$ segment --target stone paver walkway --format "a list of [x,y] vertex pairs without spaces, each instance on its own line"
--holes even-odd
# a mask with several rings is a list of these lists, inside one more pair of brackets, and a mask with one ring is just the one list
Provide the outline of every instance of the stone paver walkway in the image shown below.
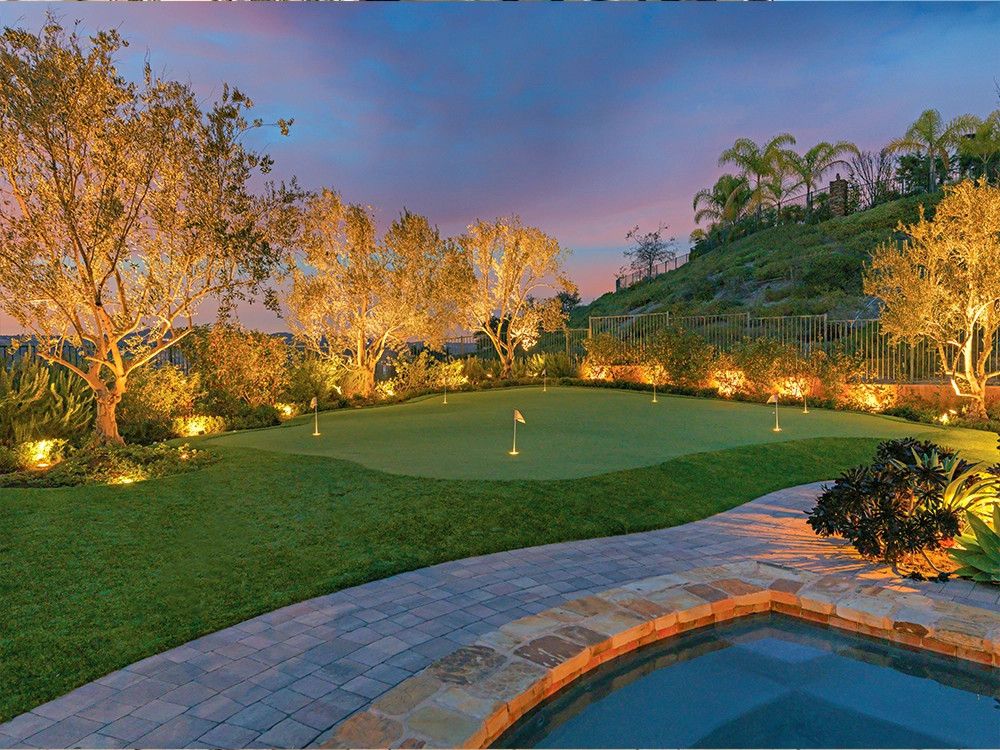
[[884,586],[920,592],[928,596],[1000,611],[1000,590],[960,580],[937,583],[902,582],[862,560],[844,543],[817,538],[805,523],[803,511],[811,507],[821,483],[779,491],[711,518],[671,529],[518,550],[452,562],[399,575],[290,606],[196,640],[117,671],[0,726],[0,747],[305,747],[324,742],[339,723],[424,667],[501,625],[579,597],[652,576],[748,558],[882,582]]

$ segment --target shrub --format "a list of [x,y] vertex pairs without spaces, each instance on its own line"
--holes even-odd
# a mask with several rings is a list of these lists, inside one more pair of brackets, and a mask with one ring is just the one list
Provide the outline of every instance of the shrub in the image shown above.
[[498,377],[502,368],[498,360],[486,360],[476,356],[471,356],[462,359],[463,369],[463,375],[472,383],[480,383],[486,380]]
[[874,463],[847,471],[821,494],[816,505],[809,513],[808,523],[819,536],[839,536],[850,541],[862,556],[895,564],[905,555],[940,548],[942,540],[954,537],[959,531],[958,511],[944,503],[944,495],[951,478],[965,473],[972,466],[958,458],[955,452],[925,442],[904,439],[884,442],[878,446]]
[[236,413],[225,418],[225,426],[230,430],[258,429],[277,425],[281,423],[280,415],[276,407],[266,404],[262,404],[255,407],[245,406]]
[[288,376],[289,348],[282,338],[245,330],[237,326],[217,325],[211,328],[197,327],[180,344],[190,363],[191,371],[198,374],[205,392],[204,401],[210,413],[224,416],[237,415],[245,408],[277,403],[289,385]]
[[49,487],[72,486],[87,484],[127,484],[198,469],[215,462],[217,458],[210,452],[192,449],[188,446],[172,447],[160,444],[152,447],[132,445],[104,447],[78,450],[60,463],[44,471],[23,471],[0,476],[0,486],[15,487]]
[[645,349],[643,360],[649,375],[658,384],[666,384],[684,387],[695,388],[704,386],[708,379],[713,357],[713,349],[699,334],[680,328],[667,328],[660,331]]
[[457,389],[469,381],[463,373],[463,362],[459,360],[450,362],[438,360],[425,348],[416,357],[402,355],[394,361],[396,375],[392,382],[392,390],[397,393],[426,390],[438,390],[446,384],[450,389]]
[[157,367],[145,367],[133,372],[129,379],[128,388],[116,410],[120,435],[129,443],[149,444],[180,435],[173,427],[174,419],[191,416],[194,412],[196,402],[203,394],[197,373],[187,374],[171,364]]
[[339,382],[344,366],[343,360],[325,357],[321,358],[310,353],[294,359],[290,367],[287,390],[283,397],[287,401],[303,405],[308,404],[314,396],[320,404],[336,403],[342,397]]
[[529,376],[538,377],[544,370],[548,378],[579,378],[579,366],[577,360],[562,352],[542,353],[530,355],[526,361],[526,368]]
[[79,445],[91,430],[95,411],[93,393],[80,378],[59,366],[49,366],[37,361],[19,359],[8,368],[0,364],[0,445],[13,449],[25,442],[47,439],[62,439]]
[[628,342],[622,341],[608,334],[601,334],[583,341],[587,354],[584,360],[582,368],[584,376],[597,379],[606,379],[610,366],[634,366],[638,360],[638,351]]
[[960,547],[949,550],[949,555],[962,566],[954,574],[970,578],[975,581],[1000,584],[1000,503],[994,503],[992,507],[992,529],[981,519],[971,512],[966,513],[967,522],[971,530],[970,534],[963,535],[956,540]]

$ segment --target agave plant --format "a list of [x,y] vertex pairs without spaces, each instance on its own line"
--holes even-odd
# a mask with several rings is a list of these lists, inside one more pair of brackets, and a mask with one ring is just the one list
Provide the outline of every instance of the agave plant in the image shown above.
[[991,529],[985,522],[972,512],[966,512],[966,519],[973,533],[961,536],[956,541],[963,547],[949,550],[951,557],[964,566],[954,572],[955,574],[976,581],[1000,584],[1000,530],[1000,503],[994,503],[992,512],[993,528]]
[[[960,459],[957,454],[941,453],[935,448],[924,454],[911,447],[912,463],[889,457],[889,462],[902,471],[908,472],[912,489],[916,498],[923,503],[928,503],[958,513],[961,520],[970,512],[978,516],[985,516],[990,505],[996,502],[1000,493],[1000,476],[986,473],[982,463],[970,464]],[[969,522],[962,520],[962,531],[970,531]]]

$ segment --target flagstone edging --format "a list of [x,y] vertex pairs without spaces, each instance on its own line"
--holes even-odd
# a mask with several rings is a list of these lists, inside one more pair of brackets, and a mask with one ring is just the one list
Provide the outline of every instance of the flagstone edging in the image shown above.
[[537,704],[599,665],[640,647],[686,631],[754,613],[772,611],[1000,668],[1000,613],[862,583],[852,579],[748,561],[658,576],[578,599],[507,624],[438,661],[377,699],[370,707],[342,723],[322,748],[485,748]]

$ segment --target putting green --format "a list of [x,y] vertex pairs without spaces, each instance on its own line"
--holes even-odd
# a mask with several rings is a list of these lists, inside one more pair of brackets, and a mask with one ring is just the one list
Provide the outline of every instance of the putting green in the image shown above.
[[[996,437],[993,433],[916,424],[897,419],[847,412],[813,410],[804,415],[799,407],[779,407],[780,432],[774,432],[773,406],[662,395],[654,405],[649,393],[609,389],[560,387],[547,390],[531,387],[448,394],[447,405],[439,395],[385,407],[331,411],[319,415],[320,436],[313,436],[313,417],[301,417],[274,428],[206,437],[204,441],[284,453],[331,456],[395,474],[456,479],[550,479],[573,478],[662,463],[682,455],[746,445],[826,437],[919,437],[960,448],[969,459],[996,461]],[[521,412],[527,423],[517,425],[517,456],[510,456],[514,408]]]

